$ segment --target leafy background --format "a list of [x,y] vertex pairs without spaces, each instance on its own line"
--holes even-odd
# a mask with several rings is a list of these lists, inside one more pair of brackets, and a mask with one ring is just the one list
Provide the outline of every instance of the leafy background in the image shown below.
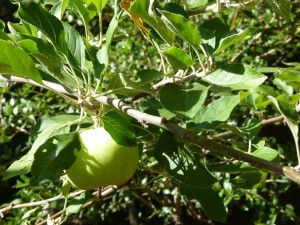
[[[227,62],[246,63],[260,70],[269,76],[265,86],[254,92],[247,99],[247,103],[234,109],[230,119],[240,125],[244,125],[246,112],[271,117],[278,115],[274,107],[264,107],[266,93],[281,95],[292,103],[300,98],[291,93],[292,83],[282,79],[282,74],[291,72],[275,68],[289,68],[299,70],[299,64],[286,64],[293,62],[299,62],[300,54],[300,22],[299,3],[292,2],[292,24],[277,15],[270,9],[266,2],[262,2],[250,9],[228,10],[226,13],[232,26],[242,23],[246,26],[251,26],[257,28],[254,37],[243,40],[216,57],[217,65],[221,66]],[[123,189],[111,197],[107,198],[100,204],[96,204],[69,217],[66,224],[136,224],[131,215],[138,219],[138,224],[177,224],[179,214],[184,224],[222,224],[208,220],[198,202],[194,200],[189,200],[178,192],[178,186],[170,176],[160,168],[154,167],[152,171],[145,166],[151,159],[152,154],[144,156],[140,169],[134,178],[136,184],[131,187]],[[236,179],[237,183],[233,186],[232,181],[235,175],[217,173],[213,175],[221,182],[213,185],[213,190],[217,191],[224,201],[228,211],[227,224],[299,224],[300,210],[300,190],[299,186],[284,178],[274,175],[268,178],[264,185],[256,189],[241,189],[243,179]],[[25,84],[7,84],[8,88],[3,85],[0,90],[0,178],[11,163],[20,157],[29,150],[34,140],[30,135],[39,117],[43,115],[55,116],[64,112],[69,113],[78,113],[77,109],[71,106],[51,92]],[[134,36],[112,44],[111,54],[118,60],[118,64],[110,63],[108,73],[124,72],[133,76],[143,69],[155,69],[160,62],[153,46],[139,36]],[[28,174],[0,182],[0,204],[6,205],[11,201],[15,204],[24,203],[50,198],[57,195],[61,192],[61,181],[43,181],[40,186],[31,187]],[[259,136],[267,143],[266,145],[278,150],[283,164],[292,165],[297,164],[293,139],[288,127],[283,124],[272,124],[261,129]],[[28,218],[32,221],[37,221],[44,216],[48,209],[46,205],[46,207],[17,209],[6,213],[4,218],[0,220],[0,224],[18,224],[22,221],[24,225]],[[0,0],[0,19],[7,21],[18,21],[13,13],[17,9],[10,2]],[[63,19],[73,26],[83,35],[82,22],[70,10]],[[104,32],[113,16],[112,6],[108,5],[103,11],[104,19]],[[120,25],[118,32],[122,33],[135,29],[129,19],[124,19]],[[63,200],[51,203],[49,207],[53,214],[63,208]],[[86,202],[89,196],[81,195],[70,204],[74,205]],[[90,24],[92,32],[96,35],[99,31],[97,20],[92,20]],[[145,110],[152,111],[150,100],[144,104]],[[216,157],[207,155],[207,160],[213,162]],[[208,18],[212,17],[214,13],[207,13],[204,17]],[[231,142],[243,142],[242,140],[233,138]],[[154,126],[149,128],[155,130]]]

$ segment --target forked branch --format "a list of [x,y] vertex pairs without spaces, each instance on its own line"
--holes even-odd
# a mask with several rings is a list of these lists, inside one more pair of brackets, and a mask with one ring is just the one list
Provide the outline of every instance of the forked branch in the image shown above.
[[[188,131],[164,118],[147,114],[133,108],[125,103],[120,99],[116,99],[105,96],[100,96],[95,99],[99,102],[103,104],[112,106],[121,111],[143,123],[149,123],[169,131],[175,134],[180,137],[184,140],[203,148],[229,156],[241,161],[249,163],[257,167],[265,169],[271,172],[286,176],[287,177],[300,185],[300,174],[292,168],[287,166],[283,166],[248,154],[220,144],[213,141],[197,135],[193,133]],[[54,85],[49,82],[46,84],[51,86],[52,89],[56,88],[56,90],[63,90],[66,94],[70,94],[67,89],[64,88],[60,85]],[[18,78],[14,79],[14,76],[10,76],[10,81],[22,82],[22,78]],[[7,82],[6,78],[0,75],[0,81]],[[27,82],[30,80],[24,78],[23,82]],[[30,83],[34,84],[33,82],[29,82]]]

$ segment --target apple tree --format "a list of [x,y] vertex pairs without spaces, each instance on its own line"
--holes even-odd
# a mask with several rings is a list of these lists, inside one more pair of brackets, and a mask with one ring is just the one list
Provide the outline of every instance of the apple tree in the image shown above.
[[[128,208],[130,225],[140,223],[191,224],[201,221],[212,221],[225,223],[231,212],[230,203],[244,198],[250,202],[257,197],[257,190],[284,183],[295,186],[299,197],[300,169],[299,129],[300,63],[289,61],[283,53],[277,60],[270,60],[280,46],[289,46],[291,54],[296,54],[299,44],[295,47],[300,32],[296,24],[299,13],[288,0],[269,1],[263,2],[252,0],[246,2],[174,0],[170,1],[138,0],[131,1],[85,0],[27,0],[13,3],[17,6],[17,23],[0,21],[0,76],[1,86],[17,99],[22,97],[23,92],[12,91],[15,84],[24,84],[28,90],[40,90],[45,98],[35,98],[40,92],[34,91],[27,97],[42,112],[38,119],[34,119],[34,128],[29,129],[31,143],[29,149],[20,153],[18,159],[12,160],[3,167],[2,181],[17,180],[20,188],[26,187],[17,201],[1,205],[0,216],[2,221],[20,221],[24,224],[52,224],[71,223],[77,217],[85,221],[101,211],[101,221],[110,220],[105,212]],[[276,200],[266,203],[272,212],[258,221],[273,224],[277,221],[299,221],[299,216],[291,205],[276,206]],[[281,124],[283,131],[289,134],[288,147],[279,144],[277,139],[261,136],[267,127]],[[262,26],[262,20],[279,21],[278,33],[271,23]],[[9,123],[8,116],[15,113],[7,106],[2,122]],[[287,30],[295,33],[287,38],[279,36]],[[278,220],[276,212],[283,212],[288,214]],[[100,133],[88,133],[84,138],[82,133],[100,129]],[[6,215],[17,210],[14,220]],[[56,105],[55,110],[45,111],[51,105]],[[1,105],[8,101],[2,96]],[[38,190],[36,195],[25,193]],[[42,191],[47,193],[40,199]]]

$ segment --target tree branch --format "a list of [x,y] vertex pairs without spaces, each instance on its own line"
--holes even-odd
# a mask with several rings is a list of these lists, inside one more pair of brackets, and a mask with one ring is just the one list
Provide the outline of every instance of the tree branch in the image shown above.
[[[265,169],[277,174],[284,175],[295,182],[300,184],[300,174],[290,167],[280,165],[251,155],[231,148],[212,141],[188,131],[164,118],[147,114],[135,109],[132,107],[126,104],[120,99],[116,99],[105,96],[100,96],[95,99],[99,102],[103,104],[112,106],[134,118],[143,123],[149,123],[171,132],[175,134],[184,140],[196,145],[202,148],[206,149],[226,155],[242,161],[247,162],[257,167]],[[9,81],[15,81],[13,76],[11,76]],[[0,77],[0,81],[4,81]],[[19,81],[22,82],[27,82],[25,81]]]
[[[51,202],[63,199],[66,198],[61,194],[57,196],[44,200],[33,202],[26,203],[22,204],[15,205],[11,204],[10,206],[5,207],[1,209],[0,210],[0,217],[3,217],[3,213],[10,210],[15,209],[31,207],[41,206],[42,205],[46,205],[50,203]],[[68,199],[74,198],[76,196],[86,191],[82,190],[80,191],[79,191],[69,194]]]

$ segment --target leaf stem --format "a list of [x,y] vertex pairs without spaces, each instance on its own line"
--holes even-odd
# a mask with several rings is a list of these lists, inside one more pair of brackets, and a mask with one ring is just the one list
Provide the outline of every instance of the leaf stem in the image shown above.
[[206,69],[201,58],[200,54],[198,50],[195,46],[192,46],[192,47],[194,50],[199,60],[199,62],[204,74],[205,77],[206,74]]

